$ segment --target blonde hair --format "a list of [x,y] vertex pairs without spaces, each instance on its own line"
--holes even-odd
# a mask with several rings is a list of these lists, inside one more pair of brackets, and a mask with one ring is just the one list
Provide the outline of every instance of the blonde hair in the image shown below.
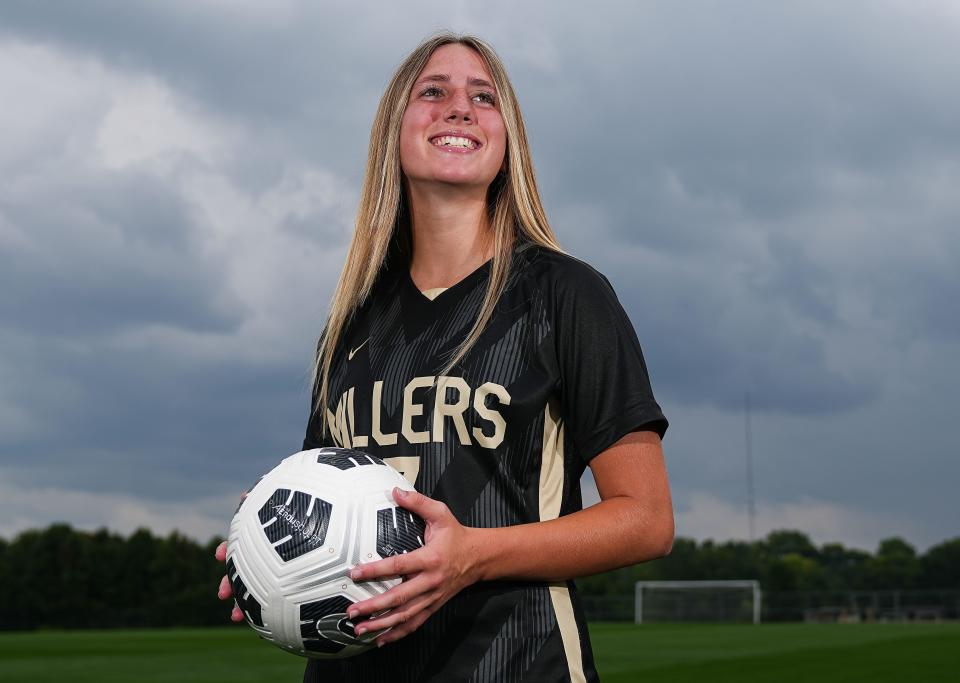
[[332,298],[326,327],[319,341],[313,370],[314,398],[313,411],[320,411],[324,434],[327,430],[329,382],[333,356],[341,335],[354,314],[370,294],[394,241],[404,239],[403,229],[409,230],[409,211],[403,192],[399,148],[401,123],[413,84],[436,49],[446,44],[460,44],[475,50],[484,61],[493,80],[506,132],[505,170],[495,178],[488,190],[487,207],[493,250],[489,281],[479,314],[472,328],[441,374],[446,374],[474,345],[491,317],[495,306],[506,286],[514,243],[519,240],[535,243],[556,251],[562,251],[548,221],[539,195],[523,120],[515,94],[502,61],[488,44],[476,37],[443,32],[426,39],[404,59],[394,74],[380,101],[371,131],[367,161],[353,236],[342,272]]

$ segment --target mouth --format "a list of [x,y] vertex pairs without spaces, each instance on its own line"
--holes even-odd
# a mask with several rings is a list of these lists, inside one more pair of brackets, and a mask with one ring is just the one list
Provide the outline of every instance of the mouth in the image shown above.
[[455,135],[451,134],[442,134],[430,138],[429,141],[433,146],[451,151],[473,151],[478,149],[483,145],[472,136],[459,134]]

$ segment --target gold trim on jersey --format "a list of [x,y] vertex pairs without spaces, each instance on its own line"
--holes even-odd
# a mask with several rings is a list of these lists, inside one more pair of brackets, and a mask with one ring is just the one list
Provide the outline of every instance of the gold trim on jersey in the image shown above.
[[[539,489],[539,517],[542,522],[558,518],[561,510],[564,476],[564,426],[556,399],[552,396],[544,409],[544,422]],[[559,627],[572,683],[585,683],[586,678],[584,671],[580,640],[569,590],[565,582],[550,583],[549,589],[551,600]]]

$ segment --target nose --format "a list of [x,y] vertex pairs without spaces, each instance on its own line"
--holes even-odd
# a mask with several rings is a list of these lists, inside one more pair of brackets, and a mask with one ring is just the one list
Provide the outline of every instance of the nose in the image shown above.
[[446,121],[454,121],[461,120],[465,122],[470,122],[474,119],[474,115],[472,102],[464,90],[458,90],[448,99],[449,105],[444,117]]

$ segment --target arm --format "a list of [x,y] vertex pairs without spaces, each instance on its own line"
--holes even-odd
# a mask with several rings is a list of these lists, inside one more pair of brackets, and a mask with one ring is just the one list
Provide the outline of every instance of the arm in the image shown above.
[[589,508],[550,521],[495,529],[470,529],[470,535],[475,538],[474,559],[478,580],[517,579],[563,580],[596,573],[661,557],[670,552],[674,534],[674,522],[668,480],[659,436],[653,432],[632,432],[592,459],[590,464],[602,501]]
[[351,606],[351,618],[389,609],[388,613],[358,625],[358,632],[394,627],[377,642],[390,642],[411,633],[452,596],[476,581],[509,578],[554,581],[599,572],[659,557],[670,552],[674,527],[671,500],[659,437],[653,432],[629,433],[593,459],[591,465],[602,500],[598,505],[554,520],[501,528],[481,529],[461,526],[444,504],[417,493],[395,498],[400,505],[421,515],[427,521],[426,546],[412,553],[400,555],[356,567],[350,575],[355,580],[403,576],[405,581],[379,596]]

